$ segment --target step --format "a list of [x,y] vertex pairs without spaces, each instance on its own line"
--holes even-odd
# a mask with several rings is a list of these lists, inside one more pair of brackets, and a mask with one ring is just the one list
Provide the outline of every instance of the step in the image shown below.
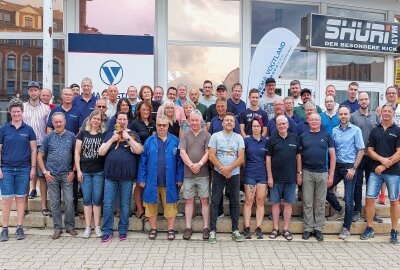
[[[40,196],[36,198],[28,201],[28,210],[31,212],[42,212]],[[381,217],[390,217],[390,208],[389,204],[385,205],[381,205],[377,203],[375,205],[376,209],[376,213]],[[299,216],[302,211],[302,202],[297,202],[293,207],[293,216]],[[185,202],[182,198],[178,203],[178,212],[185,212]],[[227,216],[229,213],[229,200],[224,197],[224,212]],[[266,216],[271,214],[271,205],[268,201],[265,204],[265,214]],[[332,215],[334,211],[327,203],[325,209],[326,216]],[[201,213],[201,207],[200,200],[196,199],[196,212],[199,216]],[[83,204],[82,199],[78,199],[78,210],[83,213]],[[256,210],[256,206],[253,204],[252,211],[252,215],[255,215]],[[240,205],[240,213],[242,216],[243,210],[243,202]],[[131,209],[135,209],[135,205],[132,199],[131,205]],[[12,206],[12,210],[16,210],[15,200]],[[364,205],[362,208],[361,214],[364,215]],[[162,213],[162,207],[161,205],[158,212]],[[0,209],[2,209],[2,202],[0,199]],[[343,207],[344,203],[342,200],[339,200]],[[49,200],[47,204],[49,208]]]
[[[25,217],[24,226],[28,228],[50,229],[53,228],[53,221],[51,217],[44,217],[40,212],[32,212]],[[134,216],[129,219],[129,231],[150,231],[149,221],[144,223],[139,219]],[[324,229],[324,233],[329,234],[337,234],[341,231],[343,223],[342,221],[326,221]],[[231,232],[231,221],[229,216],[226,216],[217,220],[217,231],[227,233]],[[391,230],[390,218],[383,218],[384,222],[380,224],[375,224],[374,227],[377,234],[386,234]],[[297,217],[293,217],[290,226],[291,232],[298,234],[303,233],[304,229],[303,224]],[[351,233],[354,234],[361,234],[366,227],[366,223],[361,220],[352,224]],[[202,232],[203,228],[203,221],[201,216],[197,216],[193,218],[192,225],[192,230],[195,232]],[[179,232],[183,232],[185,228],[185,217],[177,217],[176,220],[175,229]],[[162,216],[158,216],[158,230],[163,231],[167,231],[167,224],[166,219]],[[265,218],[261,229],[265,232],[270,232],[272,229],[272,221]],[[84,217],[76,217],[75,220],[76,228],[81,229],[85,228]],[[11,210],[9,227],[16,226],[17,221],[16,218],[17,212]],[[255,228],[255,218],[253,217],[250,222],[252,232]],[[239,227],[241,231],[243,227],[243,218],[240,216],[239,223]],[[117,229],[118,225],[118,218],[115,218],[114,225],[114,229]],[[2,213],[0,210],[0,225],[2,225]],[[282,217],[280,223],[280,230],[282,230]],[[91,227],[95,227],[93,223]],[[400,231],[400,224],[398,228]]]

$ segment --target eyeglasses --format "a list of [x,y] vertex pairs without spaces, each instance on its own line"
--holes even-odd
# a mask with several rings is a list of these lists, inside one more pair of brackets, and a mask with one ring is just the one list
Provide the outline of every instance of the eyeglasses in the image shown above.
[[167,127],[169,125],[167,124],[157,124],[158,127]]
[[105,106],[97,105],[97,108],[108,108]]

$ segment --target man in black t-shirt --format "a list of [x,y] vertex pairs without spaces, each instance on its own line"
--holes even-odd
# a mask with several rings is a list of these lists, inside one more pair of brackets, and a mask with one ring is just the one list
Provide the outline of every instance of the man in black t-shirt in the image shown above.
[[368,155],[373,161],[372,170],[367,184],[366,199],[365,213],[366,211],[367,226],[360,238],[364,240],[374,237],[373,220],[375,209],[375,201],[380,191],[382,184],[385,183],[388,191],[388,195],[390,202],[391,223],[392,225],[390,243],[398,244],[397,230],[399,217],[399,201],[398,201],[400,177],[400,128],[393,123],[395,108],[390,104],[385,104],[382,108],[381,116],[383,121],[375,128],[371,132],[368,141]]
[[[325,131],[321,131],[321,117],[316,113],[307,116],[307,120],[310,130],[303,132],[300,136],[300,141],[302,154],[303,182],[302,184],[304,224],[304,232],[302,238],[307,241],[314,230],[314,235],[318,241],[323,241],[322,229],[325,222],[325,206],[327,187],[331,186],[333,182],[335,163],[336,165],[336,159],[333,140]],[[329,171],[327,167],[327,150],[329,154]]]
[[278,132],[273,134],[270,138],[268,145],[267,162],[268,184],[271,189],[270,192],[270,201],[272,204],[273,229],[269,237],[274,240],[279,234],[279,221],[280,203],[283,198],[284,201],[284,230],[283,235],[289,241],[293,239],[292,235],[289,230],[289,223],[291,218],[292,206],[296,201],[296,181],[299,186],[302,182],[301,169],[300,145],[297,135],[288,132],[288,120],[285,116],[281,115],[276,118],[276,125]]

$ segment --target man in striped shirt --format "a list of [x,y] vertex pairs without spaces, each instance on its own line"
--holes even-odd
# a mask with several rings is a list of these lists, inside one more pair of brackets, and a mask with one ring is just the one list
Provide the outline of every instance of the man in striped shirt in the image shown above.
[[[46,135],[46,127],[47,121],[50,111],[50,107],[40,101],[40,88],[39,90],[40,85],[36,81],[31,81],[28,85],[28,90],[29,100],[23,104],[24,106],[23,121],[32,127],[36,135],[37,139],[37,144],[38,150],[41,145],[43,140]],[[47,184],[41,171],[37,169],[37,177],[31,181],[31,191],[29,195],[29,199],[34,199],[37,195],[36,187],[38,178],[40,181],[40,187],[42,210],[43,215],[49,215],[50,213],[48,209],[46,204],[47,198]]]

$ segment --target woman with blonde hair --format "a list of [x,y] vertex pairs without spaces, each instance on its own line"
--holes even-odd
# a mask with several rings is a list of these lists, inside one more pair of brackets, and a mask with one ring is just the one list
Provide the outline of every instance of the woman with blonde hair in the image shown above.
[[102,120],[102,113],[95,109],[89,116],[84,130],[79,132],[76,137],[75,154],[75,161],[77,172],[77,176],[82,188],[86,228],[83,234],[83,238],[90,238],[92,230],[91,228],[92,214],[94,218],[95,232],[97,237],[102,237],[102,232],[100,227],[101,207],[103,198],[104,176],[104,157],[99,155],[99,149],[105,136],[105,127]]
[[169,123],[168,132],[174,135],[179,138],[180,132],[180,127],[179,123],[176,118],[176,113],[174,103],[170,100],[168,100],[164,102],[164,103],[161,107],[160,115],[163,115],[167,117],[169,121]]
[[[186,119],[182,120],[180,127],[181,127],[181,135],[189,130],[190,130],[190,121],[189,121],[191,113],[196,110],[196,106],[192,101],[188,100],[183,104],[183,108]],[[206,128],[206,124],[204,120],[205,119],[202,119],[201,124],[201,128],[208,132]]]

